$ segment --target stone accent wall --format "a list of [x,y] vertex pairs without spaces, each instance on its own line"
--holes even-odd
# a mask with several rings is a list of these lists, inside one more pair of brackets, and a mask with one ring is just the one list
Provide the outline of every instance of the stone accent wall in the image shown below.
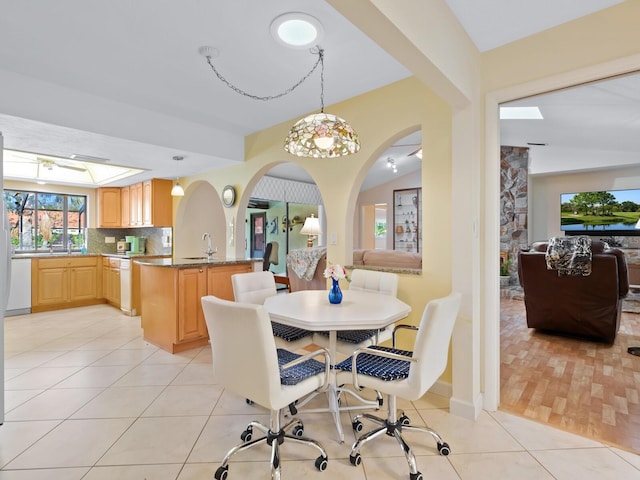
[[528,148],[501,146],[501,174],[500,184],[501,188],[500,205],[501,209],[500,220],[500,252],[507,252],[510,263],[509,269],[510,274],[509,285],[518,285],[517,272],[517,255],[520,247],[528,245],[528,235],[527,231],[528,217]]

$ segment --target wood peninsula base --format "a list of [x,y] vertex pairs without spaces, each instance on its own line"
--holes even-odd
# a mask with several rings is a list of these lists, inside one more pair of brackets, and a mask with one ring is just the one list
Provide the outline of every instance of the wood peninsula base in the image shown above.
[[193,261],[169,259],[159,259],[146,261],[137,261],[140,265],[140,292],[142,311],[141,321],[144,340],[172,354],[207,345],[209,338],[200,299],[207,294],[232,301],[234,298],[230,275],[254,271],[255,261],[250,260],[234,261],[217,261],[198,263]]

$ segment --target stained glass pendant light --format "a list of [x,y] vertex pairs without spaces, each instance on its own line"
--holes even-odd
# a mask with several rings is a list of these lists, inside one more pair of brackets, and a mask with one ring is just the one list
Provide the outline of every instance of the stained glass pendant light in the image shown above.
[[[284,142],[284,150],[299,157],[330,158],[353,154],[359,151],[360,143],[357,133],[345,120],[335,115],[324,112],[324,50],[318,44],[309,51],[313,54],[318,55],[318,59],[309,72],[296,83],[281,93],[270,95],[257,95],[247,92],[232,84],[217,70],[212,61],[219,53],[217,49],[207,46],[199,47],[198,52],[204,57],[217,78],[237,93],[255,100],[267,101],[280,98],[291,93],[309,78],[319,64],[321,68],[321,106],[320,113],[308,115],[294,124]],[[271,32],[279,42],[293,48],[306,48],[319,40],[324,32],[319,21],[308,15],[298,12],[291,12],[278,17],[271,23]]]
[[319,48],[318,54],[321,66],[321,109],[320,113],[310,115],[305,117],[294,124],[284,142],[284,150],[296,156],[318,158],[332,158],[357,153],[360,148],[360,142],[357,134],[351,126],[343,119],[332,114],[324,113],[324,50]]

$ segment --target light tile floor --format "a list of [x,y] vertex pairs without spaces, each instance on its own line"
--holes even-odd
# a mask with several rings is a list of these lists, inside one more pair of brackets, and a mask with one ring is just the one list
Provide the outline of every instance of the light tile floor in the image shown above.
[[[143,341],[139,317],[125,317],[116,309],[103,305],[5,319],[5,355],[6,419],[0,430],[0,480],[143,480],[184,480],[211,479],[225,452],[239,441],[239,434],[250,420],[268,420],[267,412],[230,393],[213,382],[209,347],[171,355]],[[413,434],[406,435],[417,455],[419,468],[427,479],[456,480],[487,479],[583,480],[640,479],[640,456],[501,412],[482,412],[476,422],[448,414],[446,398],[428,394],[421,401],[400,403],[415,423],[429,422],[453,448],[450,457],[439,456],[431,439]],[[328,470],[320,474],[313,465],[315,450],[285,443],[283,453],[283,478],[353,479],[358,480],[408,479],[408,467],[394,440],[383,436],[362,449],[363,465],[354,468],[348,461],[349,448],[355,438],[347,414],[343,414],[346,444],[337,443],[335,429],[325,413],[300,414],[305,424],[305,434],[322,441],[330,457]],[[236,457],[229,470],[230,479],[269,479],[268,450],[264,447]]]

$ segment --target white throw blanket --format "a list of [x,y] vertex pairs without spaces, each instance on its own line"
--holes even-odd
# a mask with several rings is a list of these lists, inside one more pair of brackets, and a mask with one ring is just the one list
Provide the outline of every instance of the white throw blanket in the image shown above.
[[287,257],[287,264],[296,274],[299,278],[311,281],[315,273],[318,262],[326,253],[326,247],[315,247],[289,251]]

